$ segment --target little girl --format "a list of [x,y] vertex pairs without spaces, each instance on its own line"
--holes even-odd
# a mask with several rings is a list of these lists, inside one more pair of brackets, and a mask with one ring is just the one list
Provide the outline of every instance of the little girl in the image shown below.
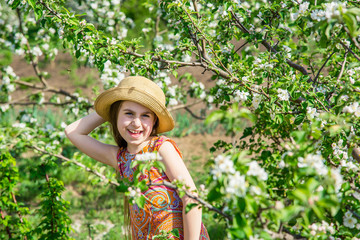
[[[197,189],[182,159],[182,155],[174,141],[168,138],[157,134],[169,131],[174,128],[174,121],[171,115],[165,107],[165,95],[159,86],[145,77],[134,76],[123,79],[118,86],[108,90],[99,95],[95,102],[95,112],[90,114],[66,127],[65,132],[70,141],[81,151],[96,160],[113,167],[120,172],[120,178],[133,181],[133,174],[136,169],[130,167],[137,154],[149,153],[155,151],[159,153],[166,168],[165,173],[155,168],[151,169],[149,175],[152,183],[158,183],[180,179],[192,190]],[[201,208],[195,207],[185,214],[185,205],[196,201],[185,195],[180,200],[177,190],[158,184],[150,187],[147,191],[141,193],[146,197],[146,203],[143,210],[135,204],[129,206],[132,235],[132,239],[150,239],[163,231],[169,232],[175,229],[179,232],[179,238],[171,234],[171,239],[181,239],[190,240],[209,239],[208,233],[201,221]],[[117,146],[102,143],[87,135],[94,129],[106,121],[110,122],[115,141]]]

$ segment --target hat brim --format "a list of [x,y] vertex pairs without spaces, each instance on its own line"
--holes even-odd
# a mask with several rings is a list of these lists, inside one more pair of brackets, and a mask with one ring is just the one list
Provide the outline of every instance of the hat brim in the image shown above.
[[115,87],[100,94],[97,98],[95,102],[95,109],[98,114],[107,121],[109,121],[109,116],[110,108],[113,103],[121,100],[126,101],[132,101],[140,104],[146,107],[155,113],[158,118],[159,123],[156,129],[156,133],[161,133],[169,131],[174,128],[174,121],[171,115],[165,106],[160,102],[155,100],[153,96],[146,92],[141,90],[134,87]]

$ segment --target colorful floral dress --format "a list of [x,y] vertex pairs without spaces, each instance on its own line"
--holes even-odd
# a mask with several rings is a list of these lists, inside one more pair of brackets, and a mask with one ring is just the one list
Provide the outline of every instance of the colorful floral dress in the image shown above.
[[[144,209],[139,208],[136,204],[130,205],[130,214],[132,233],[132,239],[136,240],[141,239],[147,240],[160,233],[161,229],[167,232],[177,229],[180,237],[178,238],[171,234],[169,239],[184,239],[182,214],[183,204],[175,189],[164,186],[152,186],[142,194],[147,198]],[[131,154],[124,148],[120,148],[117,158],[121,177],[133,182],[133,175],[137,167],[131,168],[131,163],[135,158],[137,154]],[[171,142],[180,156],[182,156],[175,142],[167,137],[162,136],[158,137],[153,137],[149,144],[142,149],[138,154],[149,152],[158,151],[161,145],[166,141]],[[152,183],[160,183],[163,181],[169,181],[167,175],[156,168],[152,167],[146,176],[142,175],[139,180],[147,179],[149,174]],[[210,239],[206,229],[202,223],[200,238],[202,240]]]

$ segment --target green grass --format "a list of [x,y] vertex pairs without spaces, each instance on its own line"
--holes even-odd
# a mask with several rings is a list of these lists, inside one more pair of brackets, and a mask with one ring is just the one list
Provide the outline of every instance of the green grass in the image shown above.
[[11,64],[13,60],[12,56],[12,52],[7,50],[0,50],[0,67],[7,66]]

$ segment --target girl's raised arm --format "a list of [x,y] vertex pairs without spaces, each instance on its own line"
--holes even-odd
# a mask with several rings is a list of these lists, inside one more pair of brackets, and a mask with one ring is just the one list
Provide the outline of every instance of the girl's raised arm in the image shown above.
[[117,163],[116,158],[118,147],[116,146],[102,143],[91,137],[87,135],[97,127],[106,121],[95,112],[94,112],[72,123],[65,128],[65,133],[68,138],[79,150],[87,155],[92,158],[100,162],[104,163],[117,169]]
[[[170,142],[165,142],[160,146],[159,152],[161,156],[166,168],[165,172],[170,181],[172,181],[176,179],[184,181],[185,184],[190,187],[190,190],[196,190],[196,187],[192,178],[189,172],[182,159],[174,147]],[[187,204],[192,203],[196,203],[196,201],[186,195],[182,197],[183,207],[183,218],[184,236],[184,240],[198,240],[200,237],[202,212],[201,208],[195,207],[187,213],[185,211]]]

